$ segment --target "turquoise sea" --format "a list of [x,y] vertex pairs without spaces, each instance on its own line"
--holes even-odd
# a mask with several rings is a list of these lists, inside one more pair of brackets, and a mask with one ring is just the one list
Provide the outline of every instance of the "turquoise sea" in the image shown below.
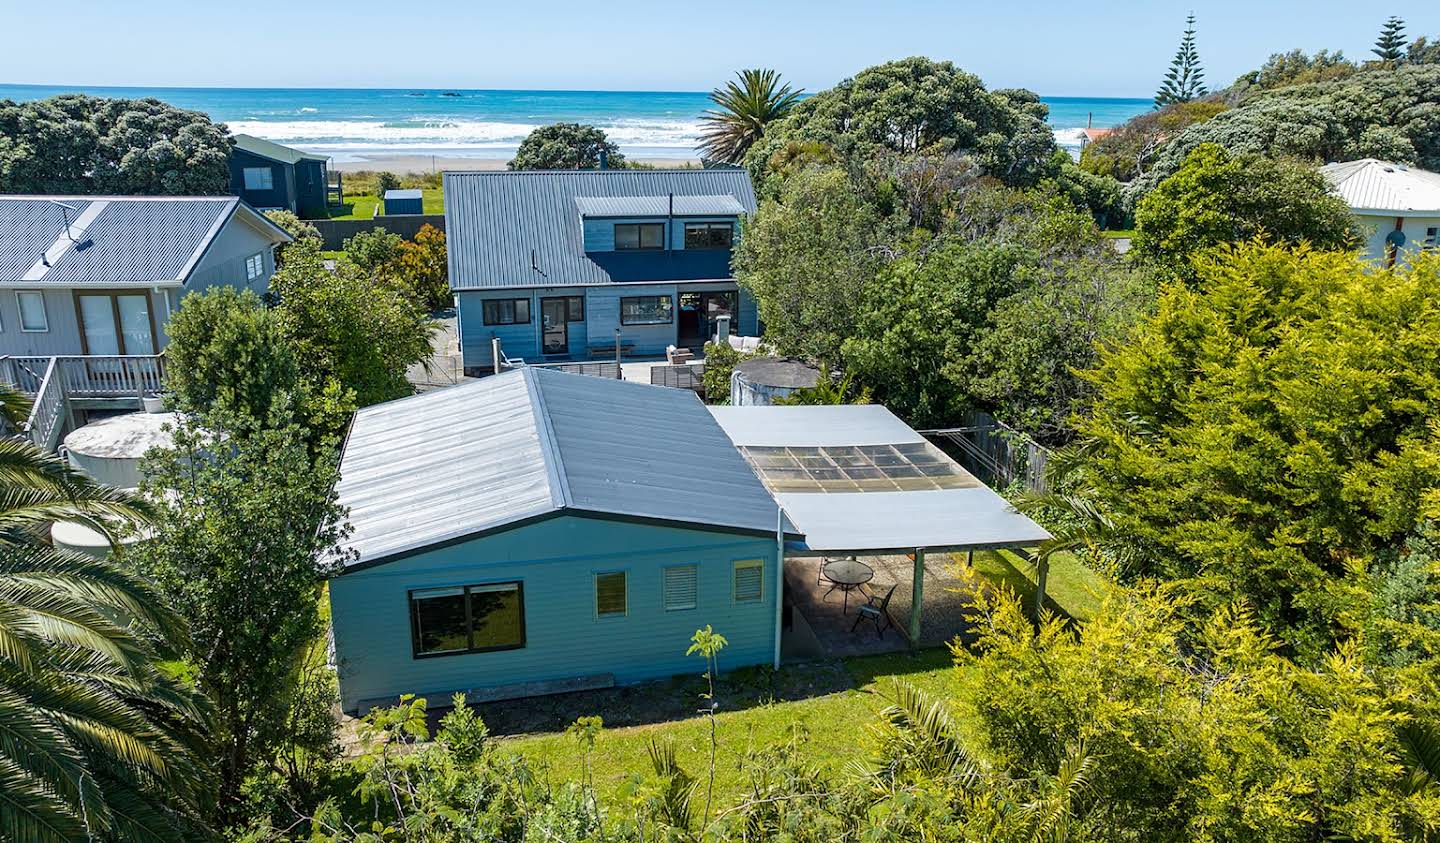
[[[327,154],[340,163],[377,155],[416,155],[509,159],[524,136],[536,126],[561,121],[589,123],[603,128],[624,153],[634,158],[692,159],[701,114],[709,104],[707,94],[699,92],[518,91],[487,90],[155,88],[0,85],[0,99],[29,100],[75,90],[102,96],[136,97],[153,96],[181,107],[198,110],[229,125],[232,132],[251,134],[313,152]],[[1086,123],[1098,127],[1113,126],[1151,107],[1149,99],[1044,97],[1050,108],[1050,121],[1062,146],[1077,149]]]

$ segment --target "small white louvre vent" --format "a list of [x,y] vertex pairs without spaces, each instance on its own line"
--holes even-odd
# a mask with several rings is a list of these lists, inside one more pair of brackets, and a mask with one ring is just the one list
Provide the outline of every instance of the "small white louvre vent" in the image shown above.
[[692,564],[664,568],[663,573],[663,600],[665,611],[691,609],[697,607],[697,566]]
[[734,562],[733,596],[734,602],[759,602],[763,596],[763,563],[759,560],[746,560]]

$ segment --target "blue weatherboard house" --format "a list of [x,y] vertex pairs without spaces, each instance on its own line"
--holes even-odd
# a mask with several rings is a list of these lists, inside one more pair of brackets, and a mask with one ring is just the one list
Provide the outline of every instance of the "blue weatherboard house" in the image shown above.
[[690,391],[527,367],[484,379],[363,409],[356,414],[345,447],[337,492],[352,529],[344,544],[354,557],[329,585],[336,661],[343,709],[352,714],[415,692],[440,703],[459,690],[476,699],[497,699],[634,682],[702,670],[685,652],[693,632],[709,623],[729,640],[721,668],[778,662],[780,633],[780,538],[799,539],[757,476],[712,416]]
[[499,339],[504,357],[535,362],[577,360],[614,355],[618,328],[622,352],[637,357],[659,357],[671,344],[697,352],[714,335],[717,318],[729,315],[731,334],[759,334],[755,303],[736,284],[729,265],[741,215],[755,212],[756,201],[747,171],[738,169],[658,171],[616,170],[445,173],[444,181],[450,286],[457,299],[460,342],[467,373],[480,374],[493,370],[492,339]]

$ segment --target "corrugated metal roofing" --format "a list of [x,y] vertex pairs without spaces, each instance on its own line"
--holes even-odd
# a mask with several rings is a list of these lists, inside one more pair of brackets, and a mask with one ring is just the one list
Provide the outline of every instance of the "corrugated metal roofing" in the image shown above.
[[[0,195],[0,282],[75,285],[121,283],[182,283],[227,221],[241,208],[274,235],[275,242],[284,242],[289,237],[234,197],[49,197]],[[58,201],[74,209],[65,211],[72,226],[67,233]],[[40,261],[48,253],[49,267]]]
[[[820,553],[860,553],[920,548],[951,549],[1032,546],[1049,539],[1051,535],[978,480],[972,487],[937,490],[836,492],[786,492],[773,495],[805,537],[799,550]],[[717,406],[708,408],[734,444],[741,447],[779,447],[796,448],[893,445],[926,441],[923,437],[881,405],[849,405],[845,406]]]
[[306,153],[300,150],[247,134],[236,134],[232,136],[237,148],[259,156],[271,159],[282,163],[293,164],[306,159],[324,161],[328,161],[328,156]]
[[1440,174],[1375,159],[1363,159],[1349,162],[1327,164],[1320,169],[1344,201],[1354,210],[1402,213],[1419,212],[1440,214]]
[[368,565],[392,556],[564,510],[768,534],[776,529],[777,508],[767,490],[692,392],[535,368],[527,368],[364,409],[356,414],[342,460],[338,497],[354,530],[344,544],[360,554],[354,565]]
[[[747,171],[737,169],[665,171],[621,170],[484,172],[446,172],[444,178],[450,285],[456,291],[509,287],[599,285],[621,280],[662,280],[632,277],[624,259],[602,265],[584,252],[577,199],[597,200],[607,197],[654,197],[667,195],[706,197],[732,195],[745,213],[753,213],[757,205]],[[715,278],[714,251],[690,260],[682,252],[671,252],[670,279]],[[650,266],[655,263],[653,255],[642,255]]]
[[591,217],[626,217],[649,216],[737,216],[748,212],[735,196],[727,194],[688,196],[678,195],[672,198],[667,194],[654,196],[576,197],[575,203],[581,215]]

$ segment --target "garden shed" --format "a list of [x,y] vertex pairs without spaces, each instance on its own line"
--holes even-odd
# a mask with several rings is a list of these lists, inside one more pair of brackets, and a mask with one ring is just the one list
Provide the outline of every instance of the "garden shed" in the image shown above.
[[413,215],[423,214],[423,194],[421,189],[388,189],[383,196],[384,216]]

